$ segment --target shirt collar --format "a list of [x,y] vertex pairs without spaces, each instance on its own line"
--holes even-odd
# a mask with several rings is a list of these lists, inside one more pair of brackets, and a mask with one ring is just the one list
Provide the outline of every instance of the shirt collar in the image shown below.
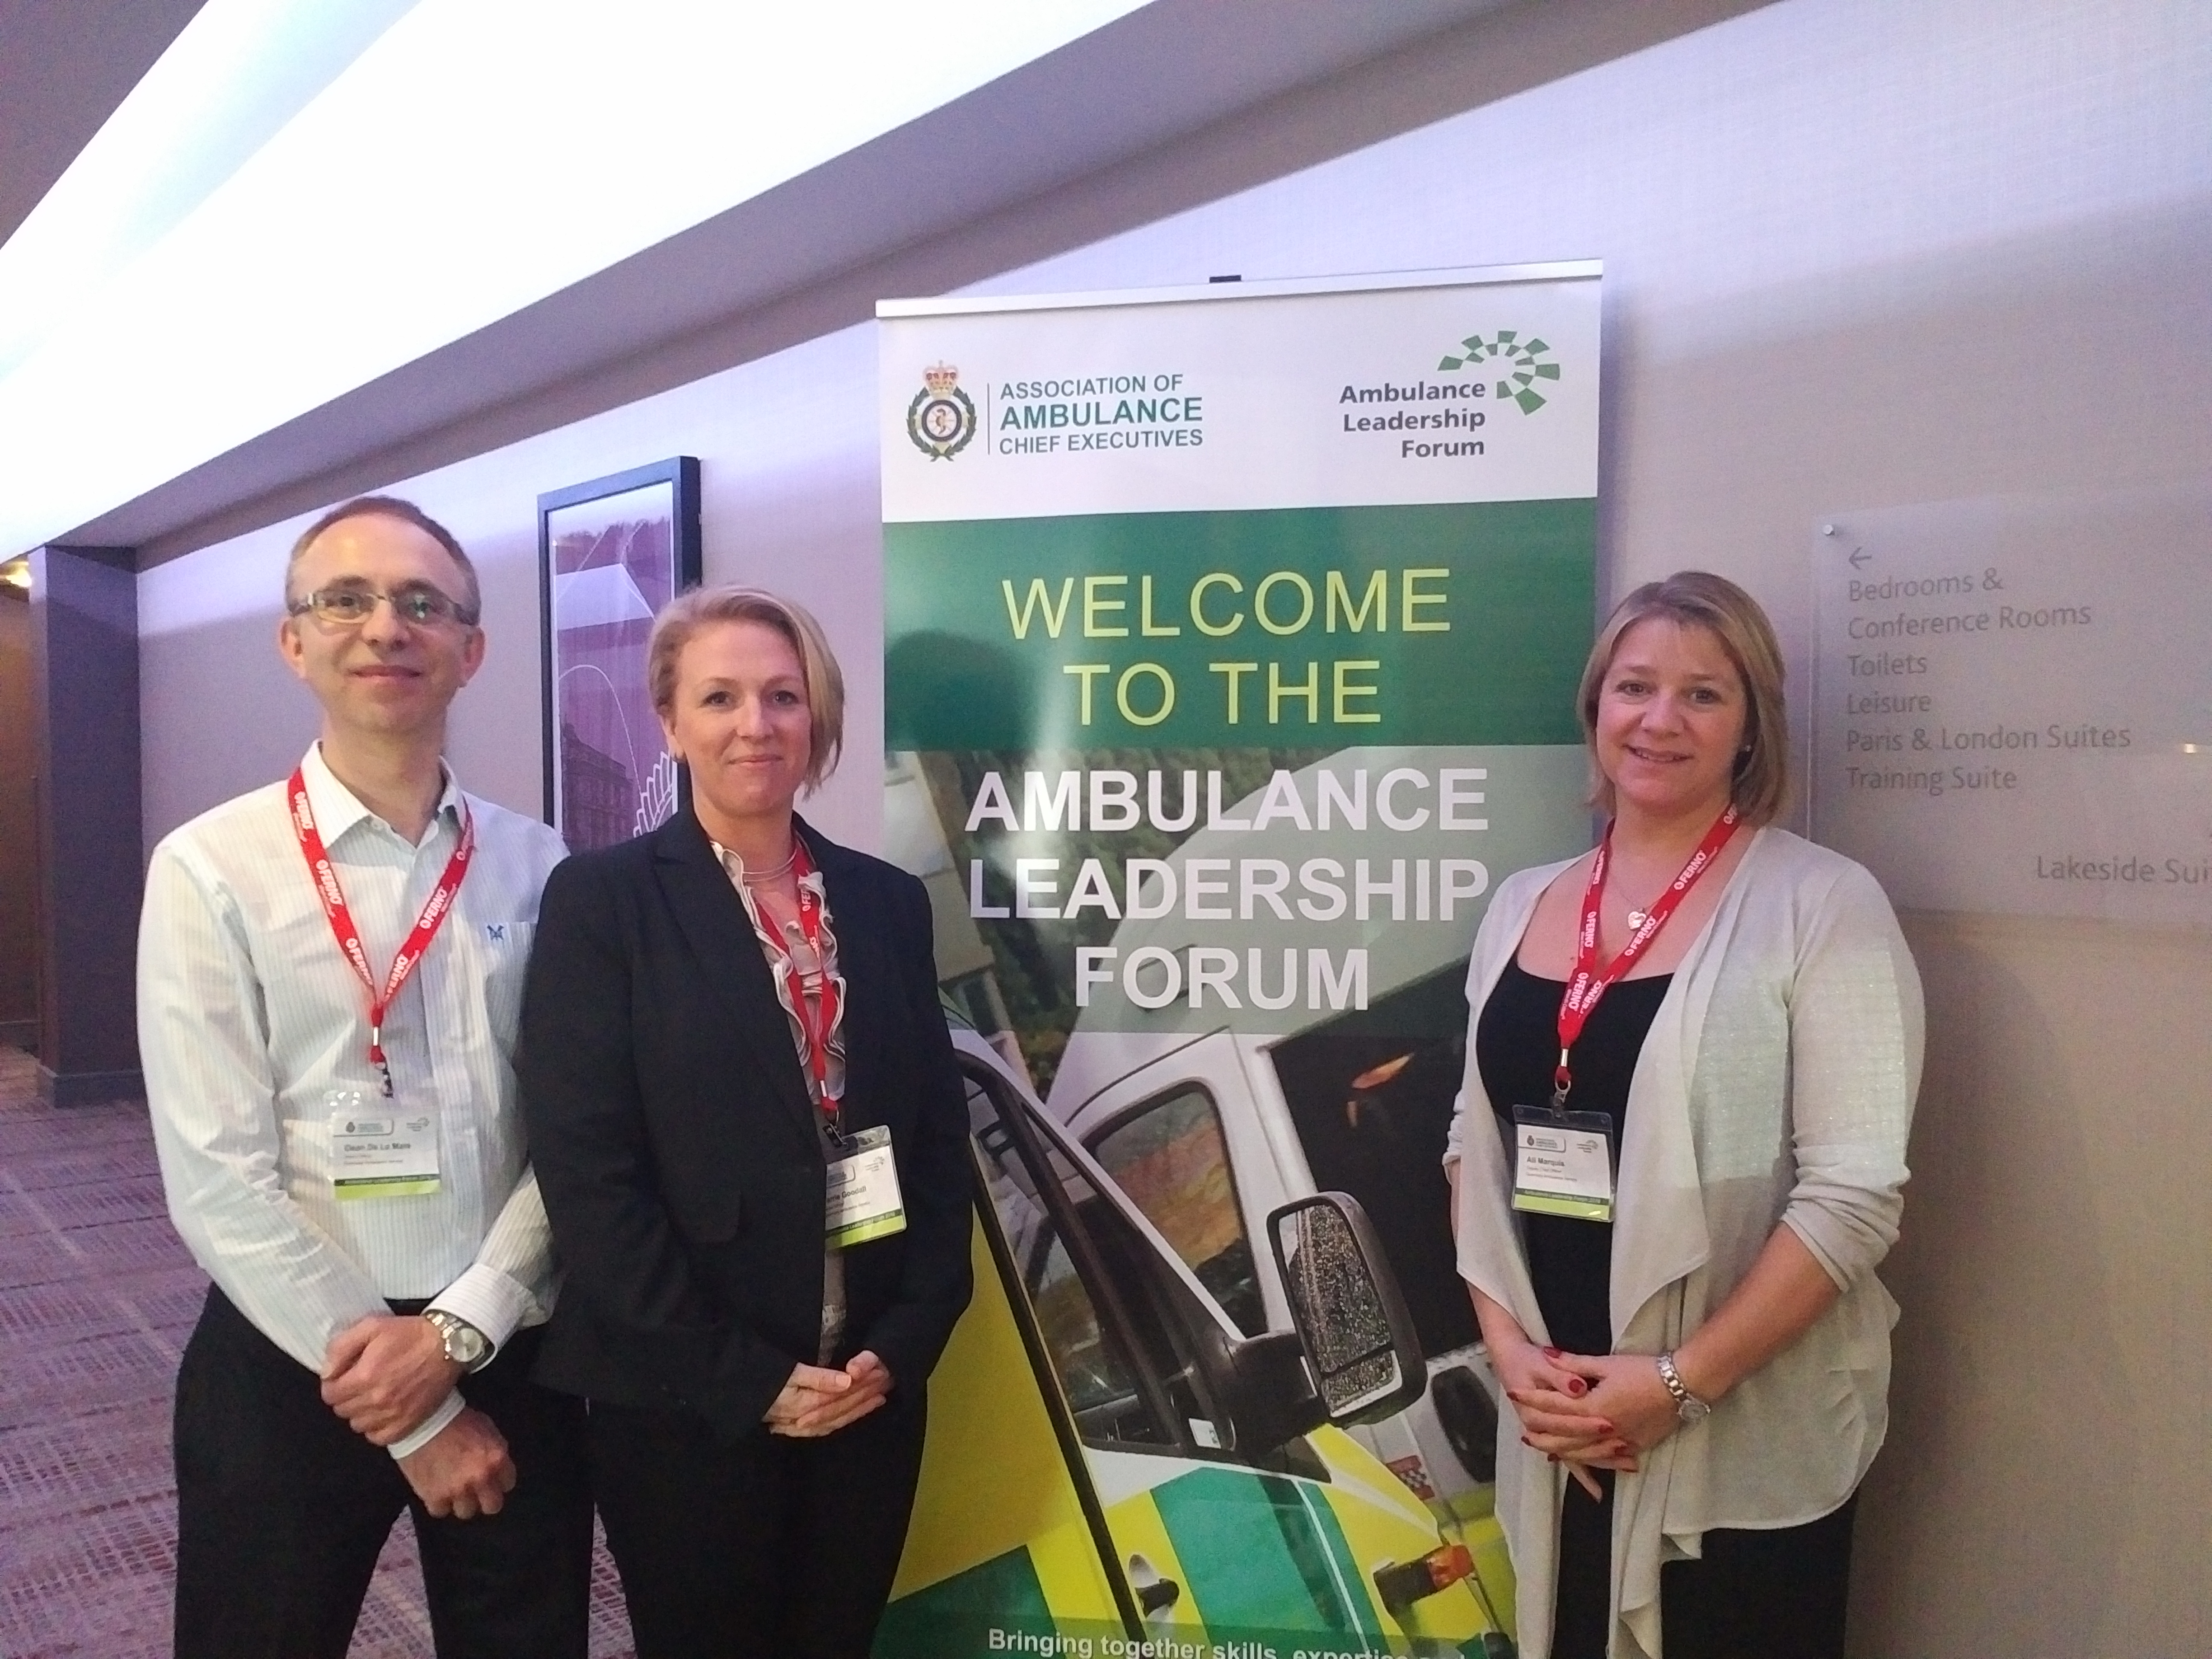
[[[318,830],[326,847],[332,845],[358,823],[374,816],[330,769],[320,751],[319,741],[311,744],[300,767]],[[450,765],[441,762],[444,787],[432,820],[458,819],[463,794]]]
[[[741,854],[709,837],[708,843],[716,859],[731,880],[747,897],[748,908],[752,907],[750,892],[745,883],[747,867]],[[815,862],[805,876],[799,878],[799,885],[811,891],[817,899],[826,899],[826,886],[818,863]]]
[[709,838],[709,843],[715,855],[732,880],[742,883],[748,871],[741,853]]

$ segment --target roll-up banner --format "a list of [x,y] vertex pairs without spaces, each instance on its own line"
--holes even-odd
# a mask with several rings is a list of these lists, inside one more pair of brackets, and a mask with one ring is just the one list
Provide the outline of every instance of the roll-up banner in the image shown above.
[[[1496,1412],[1451,1245],[1441,1155],[1466,1053],[1464,975],[1474,928],[1499,878],[1588,844],[1587,780],[1573,700],[1594,624],[1600,267],[1575,264],[1060,296],[884,302],[879,307],[885,573],[888,855],[926,880],[985,1190],[978,1303],[936,1376],[923,1492],[878,1654],[1145,1654],[1194,1659],[1508,1650],[1513,1597],[1491,1504]],[[1022,1479],[997,1479],[1018,1427]]]

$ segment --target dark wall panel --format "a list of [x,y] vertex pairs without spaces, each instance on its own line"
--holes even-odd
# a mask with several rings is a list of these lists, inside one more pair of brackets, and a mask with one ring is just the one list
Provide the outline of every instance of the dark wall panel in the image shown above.
[[37,804],[39,787],[29,605],[18,589],[0,586],[0,1042],[34,1047],[37,1038]]
[[131,550],[48,548],[33,553],[32,625],[38,743],[44,927],[40,1044],[41,1093],[58,1105],[88,1104],[141,1093],[135,1030],[134,964],[137,917],[143,885],[137,586]]

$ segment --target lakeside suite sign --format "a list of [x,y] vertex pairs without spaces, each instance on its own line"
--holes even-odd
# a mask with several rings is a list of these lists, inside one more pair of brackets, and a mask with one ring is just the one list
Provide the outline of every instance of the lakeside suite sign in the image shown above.
[[[1012,1317],[1032,1322],[1025,1363],[932,1390],[1031,1389],[1062,1417],[1064,1503],[1027,1524],[979,1512],[971,1471],[993,1454],[936,1424],[910,1550],[878,1654],[1164,1650],[1254,1659],[1475,1644],[1510,1632],[1510,1579],[1491,1508],[1475,1329],[1453,1261],[1439,1155],[1463,1064],[1465,963],[1490,891],[1513,870],[1580,851],[1589,831],[1575,690],[1593,631],[1600,270],[1576,264],[1062,296],[888,302],[879,307],[886,627],[887,852],[930,888],[945,1000],[972,1030],[972,1086],[1018,1098],[977,1109],[976,1140],[997,1228],[990,1261]],[[1371,1221],[1377,1273],[1403,1301],[1402,1387],[1376,1408],[1308,1426],[1300,1364],[1249,1387],[1204,1354],[1325,1347],[1296,1318],[1297,1258],[1276,1249],[1271,1216],[1319,1191],[1352,1194]]]

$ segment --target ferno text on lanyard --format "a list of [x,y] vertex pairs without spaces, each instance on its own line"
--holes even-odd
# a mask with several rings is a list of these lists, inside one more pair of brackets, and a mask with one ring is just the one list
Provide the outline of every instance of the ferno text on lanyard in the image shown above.
[[292,821],[312,878],[339,947],[369,994],[369,1061],[379,1073],[384,1096],[391,1098],[394,1089],[380,1036],[385,1015],[449,915],[474,851],[473,817],[463,802],[459,839],[434,890],[428,898],[380,987],[335,870],[315,823],[302,769],[295,769],[287,787]]
[[828,1045],[840,1015],[840,988],[830,968],[822,944],[822,897],[807,882],[815,869],[804,842],[794,831],[795,854],[793,872],[798,889],[799,928],[813,957],[819,984],[818,998],[811,1003],[805,994],[805,977],[792,951],[784,951],[785,977],[793,1011],[806,1036],[809,1067],[815,1085],[814,1094],[833,1139],[840,1139],[840,1098],[830,1091],[828,1072]]
[[1617,956],[1601,970],[1597,960],[1601,906],[1609,862],[1613,830],[1610,823],[1595,855],[1584,893],[1574,971],[1561,1000],[1557,1026],[1560,1048],[1551,1103],[1554,1114],[1563,1112],[1571,1085],[1569,1053],[1603,994],[1629,971],[1731,839],[1741,822],[1739,810],[1732,803],[1715,822],[1677,876],[1653,905]]

